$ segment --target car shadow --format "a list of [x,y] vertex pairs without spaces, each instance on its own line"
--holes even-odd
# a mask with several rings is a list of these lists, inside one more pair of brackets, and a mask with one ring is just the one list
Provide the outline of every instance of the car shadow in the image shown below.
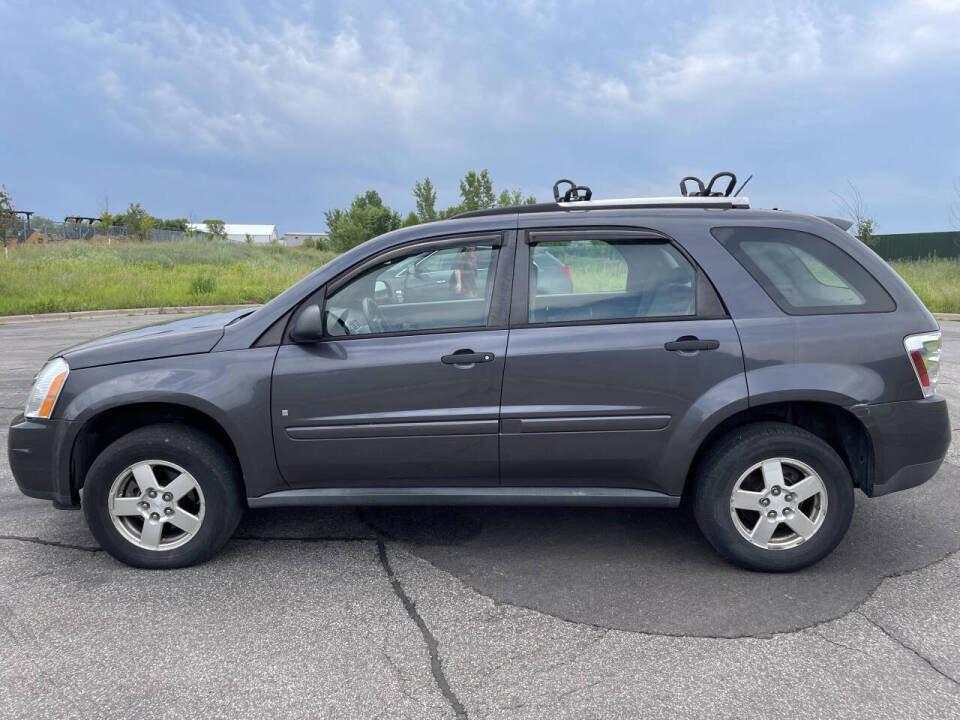
[[691,514],[684,509],[541,507],[392,507],[271,509],[250,512],[237,534],[241,537],[282,537],[309,540],[383,539],[396,544],[492,599],[590,625],[652,633],[730,637],[763,635],[795,630],[841,616],[861,603],[885,577],[919,568],[960,549],[960,501],[953,490],[960,481],[960,469],[947,464],[934,479],[920,488],[873,500],[859,495],[854,521],[843,543],[825,560],[807,570],[784,574],[751,573],[723,561],[702,537]]

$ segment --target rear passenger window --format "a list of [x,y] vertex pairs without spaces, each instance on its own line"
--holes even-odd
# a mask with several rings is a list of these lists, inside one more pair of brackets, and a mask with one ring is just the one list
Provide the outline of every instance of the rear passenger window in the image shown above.
[[669,242],[654,239],[610,240],[573,239],[553,242],[538,242],[530,247],[528,323],[537,323],[693,316],[696,312],[697,273],[688,260]]
[[874,278],[854,259],[834,244],[820,237],[800,231],[766,228],[726,228],[713,228],[712,234],[744,267],[783,311],[789,314],[802,315],[893,311],[895,307],[893,300]]

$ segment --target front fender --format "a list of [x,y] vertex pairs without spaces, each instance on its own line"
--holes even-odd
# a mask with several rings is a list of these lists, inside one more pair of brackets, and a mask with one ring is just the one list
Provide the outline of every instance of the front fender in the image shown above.
[[277,347],[265,347],[211,354],[191,355],[79,369],[71,372],[58,405],[58,417],[69,422],[76,436],[89,421],[105,411],[135,404],[162,403],[180,406],[205,414],[219,425],[231,440],[238,456],[249,496],[287,487],[279,473],[275,458],[270,417],[270,380]]

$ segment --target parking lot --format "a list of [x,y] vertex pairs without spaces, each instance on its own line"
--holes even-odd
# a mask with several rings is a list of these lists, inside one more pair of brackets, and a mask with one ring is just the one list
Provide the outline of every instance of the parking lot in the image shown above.
[[[280,509],[249,512],[231,543],[207,565],[158,573],[127,568],[99,550],[77,511],[56,511],[49,503],[26,498],[16,489],[6,459],[6,424],[21,410],[33,375],[52,351],[91,337],[152,321],[139,315],[0,324],[0,716],[14,718],[73,717],[257,717],[414,718],[937,717],[960,716],[960,448],[955,444],[938,476],[920,488],[872,501],[860,495],[851,531],[835,554],[807,571],[781,576],[743,572],[720,561],[682,510],[523,508],[376,508]],[[960,428],[960,323],[945,321],[941,391],[950,398],[954,433]]]

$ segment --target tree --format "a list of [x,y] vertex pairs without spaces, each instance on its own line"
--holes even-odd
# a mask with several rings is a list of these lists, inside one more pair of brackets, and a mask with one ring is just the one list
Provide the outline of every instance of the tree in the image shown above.
[[487,169],[483,169],[480,173],[471,170],[460,180],[461,212],[465,212],[493,208],[496,202],[492,180]]
[[860,241],[869,246],[874,245],[875,220],[867,214],[861,193],[853,183],[848,181],[849,191],[848,197],[834,191],[835,196],[840,207],[850,215],[854,221],[855,235]]
[[138,240],[143,241],[150,239],[152,230],[156,224],[156,219],[147,213],[143,207],[138,203],[130,203],[127,212],[117,218],[118,223],[126,227],[131,234]]
[[491,176],[486,168],[478,172],[471,170],[459,181],[461,202],[436,214],[439,219],[448,218],[463,212],[501,207],[512,207],[524,204],[534,204],[538,201],[532,194],[525,197],[520,189],[514,190],[504,189],[496,196]]
[[372,238],[401,227],[400,214],[383,204],[382,199],[376,191],[368,190],[364,194],[355,196],[348,210],[336,209],[326,211],[325,216],[330,236],[330,247],[337,252],[344,252]]
[[166,219],[154,218],[156,228],[181,232],[185,232],[188,230],[189,222],[187,218],[174,218]]
[[413,190],[416,206],[416,215],[420,222],[431,222],[438,219],[438,215],[435,206],[437,195],[436,191],[429,177],[425,177],[422,182],[416,182]]
[[8,238],[15,234],[19,226],[19,218],[13,207],[12,199],[6,190],[5,186],[0,185],[0,240],[6,250]]
[[202,222],[206,227],[208,233],[213,241],[225,241],[228,239],[224,221],[220,219],[207,219]]
[[529,195],[524,199],[521,189],[511,191],[504,189],[500,194],[497,201],[497,207],[501,208],[518,206],[524,204],[537,204],[536,196]]
[[402,227],[408,227],[416,225],[421,222],[419,216],[413,211],[411,211],[403,222]]

